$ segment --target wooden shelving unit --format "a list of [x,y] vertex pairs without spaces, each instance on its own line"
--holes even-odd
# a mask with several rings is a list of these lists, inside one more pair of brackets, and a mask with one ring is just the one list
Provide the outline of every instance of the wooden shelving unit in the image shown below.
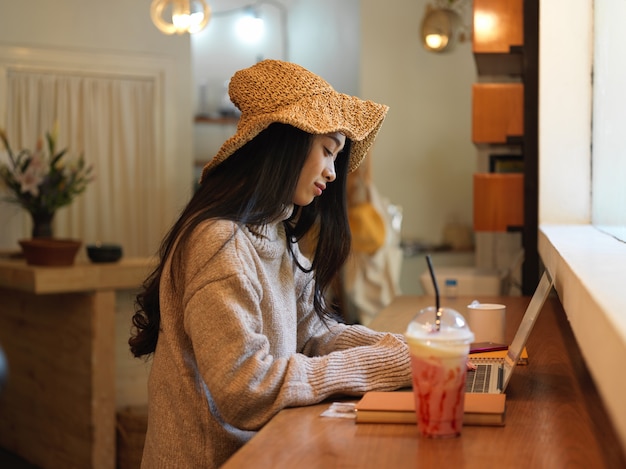
[[[521,181],[522,197],[513,197],[508,203],[517,205],[509,210],[516,215],[515,220],[523,222],[521,226],[508,226],[482,221],[478,228],[497,227],[497,231],[522,231],[522,245],[525,255],[522,271],[521,286],[522,294],[531,294],[539,280],[539,260],[537,248],[538,214],[538,24],[539,0],[474,0],[473,7],[474,18],[473,51],[480,82],[473,85],[472,139],[475,144],[484,147],[503,145],[513,146],[521,152],[523,157],[523,173],[515,178],[517,195]],[[484,192],[485,187],[480,187],[481,197],[475,197],[475,203],[484,204],[474,208],[474,213],[492,210],[494,205],[489,203],[490,194]],[[495,198],[500,195],[494,193],[491,197]],[[524,216],[519,220],[519,213]]]
[[472,139],[475,144],[506,144],[519,142],[524,134],[524,87],[522,83],[478,83],[473,85],[472,92]]
[[474,0],[474,13],[473,52],[479,75],[521,75],[523,71],[523,59],[524,37],[523,6],[524,0]]

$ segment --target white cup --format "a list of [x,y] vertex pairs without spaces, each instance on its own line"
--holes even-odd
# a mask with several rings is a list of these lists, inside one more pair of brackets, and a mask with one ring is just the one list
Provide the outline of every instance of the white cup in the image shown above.
[[475,301],[467,306],[468,322],[469,326],[475,337],[475,342],[492,342],[502,344],[506,344],[505,339],[505,328],[506,306],[501,304],[481,303]]

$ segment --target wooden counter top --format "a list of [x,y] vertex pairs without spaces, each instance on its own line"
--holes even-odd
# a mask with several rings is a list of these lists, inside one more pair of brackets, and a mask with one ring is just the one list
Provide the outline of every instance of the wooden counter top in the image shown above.
[[[416,424],[356,423],[351,419],[328,418],[320,416],[332,400],[314,406],[290,408],[281,411],[246,444],[226,462],[222,469],[249,467],[257,469],[282,467],[315,468],[327,467],[374,468],[427,468],[431,467],[477,469],[497,467],[508,468],[558,468],[575,467],[601,469],[625,468],[626,460],[614,427],[583,360],[560,302],[555,295],[547,300],[528,341],[529,364],[516,368],[507,390],[506,426],[502,427],[465,426],[460,438],[432,439],[420,437]],[[372,328],[381,331],[402,332],[415,314],[422,308],[433,304],[433,297],[406,296],[397,298],[372,321]],[[525,297],[494,297],[492,301],[505,304],[507,308],[506,338],[511,341],[530,298]],[[462,313],[473,298],[467,297],[444,303]]]
[[[27,265],[23,258],[0,258],[0,340],[9,364],[9,377],[0,400],[0,446],[42,469],[116,469],[116,396],[122,384],[117,373],[117,363],[128,355],[127,340],[133,310],[132,305],[118,312],[117,298],[134,295],[117,295],[122,290],[137,291],[155,264],[152,258],[124,258],[114,263],[92,263],[88,260],[78,258],[73,266],[53,267]],[[116,335],[117,320],[123,321],[123,336]],[[123,344],[123,356],[117,352],[118,341]]]
[[0,288],[13,289],[38,294],[63,293],[100,290],[109,290],[131,288],[136,288],[141,285],[154,266],[154,260],[150,258],[123,258],[119,262],[111,263],[94,263],[79,260],[72,266],[55,267],[27,265],[24,259],[0,259]]

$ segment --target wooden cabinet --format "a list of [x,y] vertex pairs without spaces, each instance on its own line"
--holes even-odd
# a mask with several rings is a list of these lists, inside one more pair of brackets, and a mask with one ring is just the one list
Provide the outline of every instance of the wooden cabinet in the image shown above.
[[523,26],[523,0],[474,0],[473,53],[499,53],[508,54],[514,48],[523,46],[524,41]]
[[477,144],[502,144],[519,143],[524,133],[524,88],[522,83],[479,83],[473,85],[472,94],[472,141]]
[[[120,341],[124,346],[124,355],[116,349],[117,293],[124,289],[132,296],[155,265],[153,259],[129,259],[113,263],[96,264],[79,262],[69,267],[29,266],[22,260],[0,259],[0,340],[9,364],[9,378],[0,400],[0,446],[43,469],[54,468],[114,469],[116,465],[116,411],[120,395],[128,395],[117,371],[117,363],[130,359],[127,344],[131,311],[129,311]],[[144,390],[147,382],[147,374],[135,378]],[[147,365],[136,359],[138,370],[145,370]]]
[[[473,0],[473,53],[479,78],[473,88],[472,121],[472,138],[479,152],[479,165],[483,168],[490,166],[480,159],[512,154],[523,161],[522,173],[512,174],[477,173],[474,179],[474,228],[477,233],[476,256],[478,267],[504,268],[508,265],[493,265],[516,249],[523,248],[524,258],[521,274],[521,294],[531,294],[538,282],[540,267],[537,247],[538,213],[538,82],[539,0]],[[496,249],[501,241],[508,251]]]
[[475,232],[499,232],[518,231],[524,225],[523,174],[519,173],[507,174],[485,173],[474,174],[473,188],[474,208],[473,219]]
[[503,75],[507,74],[518,75],[522,73],[524,35],[523,0],[474,0],[473,13],[473,51],[479,74]]

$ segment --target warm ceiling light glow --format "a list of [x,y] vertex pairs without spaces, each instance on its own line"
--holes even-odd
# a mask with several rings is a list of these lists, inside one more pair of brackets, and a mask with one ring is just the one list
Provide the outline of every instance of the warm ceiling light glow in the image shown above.
[[210,8],[205,0],[153,0],[151,6],[151,18],[156,27],[165,34],[172,34],[195,33],[203,29],[207,26],[211,13]]
[[236,22],[236,32],[239,38],[244,42],[252,44],[258,42],[264,34],[264,23],[263,19],[259,17],[257,13],[253,11],[249,11]]

